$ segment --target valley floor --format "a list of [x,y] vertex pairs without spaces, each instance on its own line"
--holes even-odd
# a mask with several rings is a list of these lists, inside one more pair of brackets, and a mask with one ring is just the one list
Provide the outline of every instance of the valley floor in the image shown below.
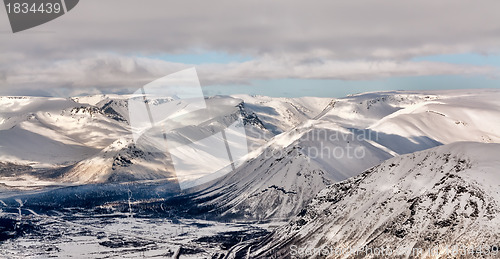
[[[269,233],[274,224],[255,224],[232,222],[218,222],[206,220],[186,219],[170,219],[158,217],[132,217],[123,213],[92,215],[78,209],[73,210],[69,209],[62,212],[53,211],[44,216],[32,211],[26,211],[27,215],[23,215],[22,224],[14,227],[26,233],[19,237],[7,239],[0,243],[0,258],[45,258],[49,257],[76,258],[175,258],[179,255],[183,258],[222,258],[229,252],[230,248],[237,244],[250,242]],[[18,224],[17,220],[13,220],[12,224]]]

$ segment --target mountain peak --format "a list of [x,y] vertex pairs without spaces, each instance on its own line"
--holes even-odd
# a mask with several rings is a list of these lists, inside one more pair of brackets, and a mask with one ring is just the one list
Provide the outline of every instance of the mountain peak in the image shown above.
[[346,247],[360,248],[365,247],[399,247],[420,248],[427,252],[434,246],[493,244],[500,242],[500,233],[497,227],[500,222],[499,212],[500,196],[497,191],[500,186],[498,170],[500,164],[499,160],[491,160],[478,155],[490,152],[499,154],[500,144],[488,144],[460,142],[390,159],[385,162],[366,171],[358,176],[330,186],[321,191],[303,211],[287,225],[278,229],[256,253],[260,256],[270,253],[288,255],[290,245],[313,248]]

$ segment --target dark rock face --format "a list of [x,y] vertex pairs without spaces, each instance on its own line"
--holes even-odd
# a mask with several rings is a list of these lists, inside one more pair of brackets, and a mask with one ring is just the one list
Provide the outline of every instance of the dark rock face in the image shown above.
[[121,106],[127,108],[127,102],[121,101],[123,102],[119,102],[115,100],[108,100],[103,103],[99,103],[98,106],[100,106],[100,110],[103,114],[112,119],[118,121],[122,122],[126,122],[127,120],[125,117],[113,108],[114,105]]

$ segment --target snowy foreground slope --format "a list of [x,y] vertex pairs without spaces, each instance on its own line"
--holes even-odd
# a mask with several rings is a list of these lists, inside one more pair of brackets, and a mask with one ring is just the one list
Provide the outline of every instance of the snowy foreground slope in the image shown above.
[[[452,246],[466,246],[472,249],[495,250],[500,244],[500,162],[498,158],[500,144],[488,144],[469,142],[460,142],[390,159],[383,163],[368,170],[356,177],[330,186],[321,191],[300,213],[287,224],[279,228],[256,248],[252,248],[254,258],[261,257],[289,258],[293,255],[299,258],[315,258],[328,256],[332,258],[356,258],[355,254],[351,254],[345,249],[388,248],[404,257],[420,252],[418,258],[433,255],[435,246],[440,246],[441,257],[451,256]],[[370,254],[367,249],[367,254],[359,254],[364,258],[375,258],[375,254]],[[483,257],[473,253],[461,258],[472,258]],[[321,248],[325,249],[323,253],[319,252]]]

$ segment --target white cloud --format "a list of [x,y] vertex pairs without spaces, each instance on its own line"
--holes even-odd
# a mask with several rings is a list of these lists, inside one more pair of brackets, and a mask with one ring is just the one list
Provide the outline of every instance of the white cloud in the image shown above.
[[[219,64],[203,64],[196,67],[203,85],[242,83],[248,83],[252,80],[259,79],[293,78],[310,79],[331,79],[360,80],[399,76],[432,75],[483,75],[493,77],[499,76],[499,70],[494,67],[452,64],[433,62],[387,61],[365,61],[361,60],[351,61],[313,60],[294,59],[290,56],[277,57],[275,58],[267,57],[239,63]],[[173,63],[156,59],[131,57],[101,54],[97,57],[36,64],[30,66],[18,65],[9,69],[4,84],[13,87],[29,89],[35,83],[40,87],[47,89],[52,88],[68,88],[80,93],[82,88],[94,89],[98,88],[105,91],[116,91],[120,89],[135,89],[155,79],[192,66],[188,64]]]
[[80,87],[116,89],[144,84],[156,78],[188,67],[188,65],[134,57],[167,53],[188,53],[195,49],[253,56],[255,60],[233,64],[205,64],[197,67],[203,84],[214,84],[272,78],[308,78],[363,79],[390,76],[448,74],[476,74],[497,76],[495,68],[437,63],[417,63],[409,61],[412,56],[469,52],[498,53],[500,44],[500,1],[486,0],[482,2],[449,0],[438,1],[424,0],[408,3],[397,0],[381,1],[330,1],[268,0],[240,1],[223,0],[205,1],[186,0],[180,1],[156,0],[141,1],[131,0],[83,0],[68,14],[34,29],[14,34],[6,33],[10,30],[5,12],[0,11],[2,38],[0,45],[0,84],[3,89],[54,87],[76,88]]

